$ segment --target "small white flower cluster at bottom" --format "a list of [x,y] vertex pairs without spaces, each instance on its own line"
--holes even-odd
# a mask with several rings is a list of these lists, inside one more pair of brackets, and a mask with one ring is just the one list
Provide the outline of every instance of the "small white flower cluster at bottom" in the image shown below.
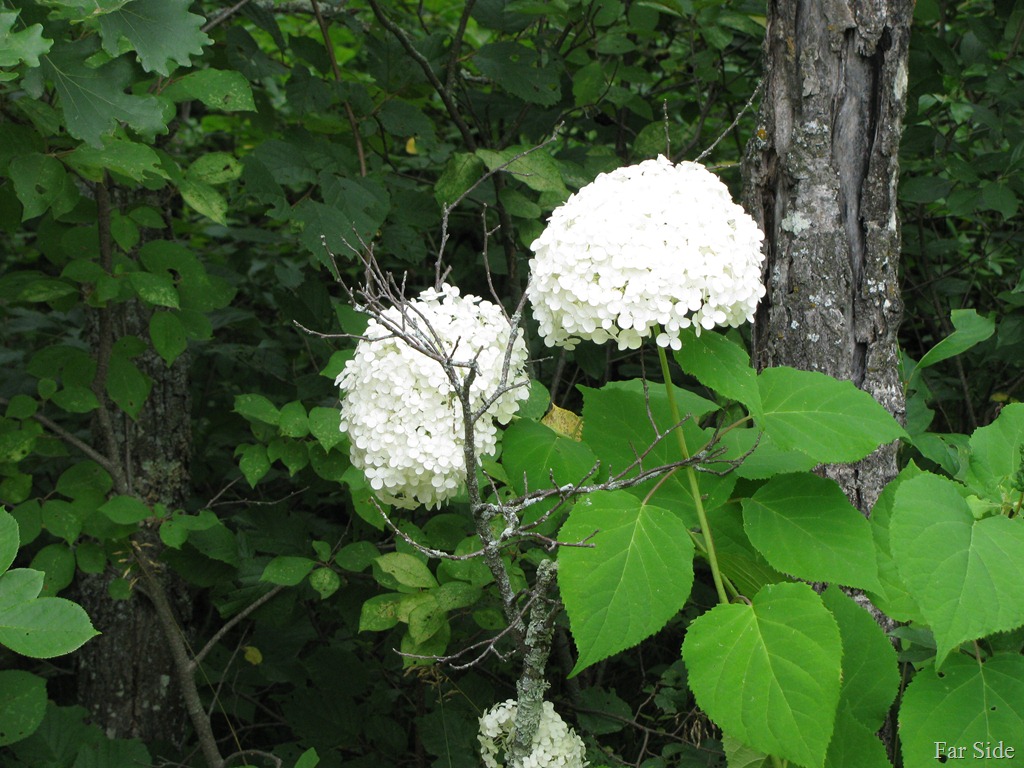
[[[540,722],[533,740],[533,750],[523,763],[523,768],[583,768],[589,763],[584,759],[585,749],[583,741],[562,719],[555,711],[552,702],[544,702]],[[506,753],[511,742],[517,711],[517,701],[507,700],[485,711],[480,719],[480,732],[478,737],[481,747],[481,757],[486,768],[503,768],[498,761],[499,756]]]

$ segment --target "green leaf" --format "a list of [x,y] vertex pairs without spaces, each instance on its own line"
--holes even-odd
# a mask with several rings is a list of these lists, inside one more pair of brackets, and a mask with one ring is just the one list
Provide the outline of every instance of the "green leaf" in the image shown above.
[[267,455],[266,446],[247,444],[238,446],[234,455],[241,455],[239,465],[241,471],[251,488],[255,486],[269,471],[271,463]]
[[43,588],[45,575],[42,571],[24,568],[10,570],[0,575],[0,612],[17,605],[34,600],[41,594]]
[[981,187],[980,203],[979,207],[983,210],[990,210],[999,212],[1006,221],[1012,219],[1018,209],[1019,201],[1011,186],[1005,183],[995,182],[984,182]]
[[589,105],[596,104],[598,100],[607,90],[607,84],[601,61],[592,61],[575,72],[572,78],[572,87],[575,106],[579,107]]
[[1004,407],[992,423],[976,430],[970,438],[970,457],[965,480],[974,489],[984,495],[1011,503],[1020,498],[1014,492],[1014,478],[1020,470],[1022,445],[1024,447],[1024,404],[1014,402]]
[[0,643],[19,654],[35,658],[50,658],[72,652],[98,633],[92,626],[87,614],[80,606],[66,599],[54,597],[43,597],[14,606],[0,612]]
[[525,420],[519,420],[507,428],[502,439],[502,463],[515,491],[521,493],[552,487],[552,481],[556,486],[581,483],[598,462],[592,451],[584,444],[559,435],[544,425]]
[[560,83],[561,66],[550,60],[545,64],[537,52],[519,43],[508,41],[502,41],[482,46],[472,60],[481,73],[490,78],[511,94],[527,102],[547,106],[555,104],[561,96]]
[[142,271],[129,273],[128,278],[133,289],[141,300],[152,305],[177,309],[180,305],[178,293],[173,280],[168,274],[159,274]]
[[377,596],[365,601],[361,609],[359,627],[359,631],[385,631],[392,628],[398,624],[399,607],[405,595],[391,593]]
[[42,509],[42,523],[44,528],[54,535],[65,540],[69,544],[74,544],[82,530],[82,520],[79,512],[74,505],[62,500],[51,498],[43,502]]
[[82,176],[93,181],[101,181],[106,170],[140,182],[152,177],[169,178],[166,170],[162,167],[159,155],[150,147],[142,143],[106,137],[101,148],[85,145],[81,145],[63,159]]
[[841,702],[837,710],[835,724],[825,763],[825,768],[893,768],[887,756],[886,747],[876,734],[876,729],[871,729],[853,716],[845,703]]
[[51,401],[63,410],[69,413],[88,413],[100,407],[100,403],[95,394],[91,389],[81,386],[68,386],[52,394]]
[[892,552],[890,540],[890,527],[893,507],[897,490],[902,483],[923,473],[915,464],[911,463],[901,471],[899,475],[884,488],[871,511],[869,521],[872,531],[878,565],[878,575],[882,589],[871,591],[870,596],[873,604],[890,618],[900,622],[913,622],[925,623],[918,607],[898,573],[897,564]]
[[[579,388],[584,397],[583,420],[583,439],[602,462],[602,473],[614,475],[622,473],[653,445],[642,466],[649,468],[681,461],[677,440],[671,435],[659,440],[651,423],[652,416],[662,433],[673,426],[664,386],[651,386],[645,394],[642,382],[633,381],[607,385],[600,389]],[[688,525],[697,525],[697,516],[690,486],[684,472],[677,472],[666,478],[653,479],[627,491],[641,499],[654,492],[648,501],[656,506],[676,510]],[[690,452],[698,451],[712,436],[699,428],[694,421],[717,408],[714,404],[687,391],[676,388],[676,396],[680,412],[691,417],[681,426]],[[698,473],[697,480],[707,509],[713,508],[727,500],[735,481],[733,476],[720,476],[709,473]],[[639,471],[634,468],[626,476],[635,476]]]
[[122,121],[146,136],[167,132],[163,102],[153,95],[133,95],[124,92],[133,78],[132,64],[123,57],[94,68],[87,65],[87,60],[96,52],[98,44],[93,36],[72,42],[57,41],[50,55],[43,58],[43,66],[47,77],[53,80],[68,132],[74,137],[96,147],[103,147],[103,136],[112,134]]
[[340,431],[340,408],[314,407],[310,412],[308,418],[309,430],[326,452],[335,446],[344,443],[347,439],[346,435]]
[[722,728],[723,732],[760,751],[812,768],[822,768],[832,732],[840,690],[842,645],[836,622],[817,594],[806,584],[768,584],[755,596],[751,605],[734,604],[718,605],[694,621],[688,628],[682,651],[697,704]]
[[850,504],[841,488],[833,481],[809,473],[775,476],[743,502],[744,530],[752,543],[774,568],[804,580],[833,582],[867,589],[879,588],[872,535],[867,519]]
[[695,377],[708,388],[730,399],[743,403],[755,418],[761,414],[761,400],[756,373],[750,364],[749,356],[746,350],[720,333],[706,331],[698,336],[690,327],[680,332],[682,348],[675,353],[675,358],[684,372]]
[[45,680],[39,676],[20,670],[1,670],[0,675],[0,747],[12,744],[28,737],[39,727],[45,715],[47,700]]
[[334,562],[343,569],[354,572],[361,572],[371,565],[380,554],[376,547],[370,541],[358,541],[347,545],[341,549],[335,557]]
[[236,179],[241,175],[243,168],[241,163],[231,154],[224,152],[210,152],[199,157],[188,168],[187,177],[191,180],[207,184],[222,184]]
[[320,760],[317,752],[314,748],[310,748],[302,754],[296,763],[294,768],[316,768]]
[[39,57],[47,53],[53,44],[53,40],[43,37],[44,29],[42,25],[37,23],[25,26],[17,31],[11,31],[18,17],[18,11],[0,11],[0,67],[14,67],[24,62],[30,67],[40,67]]
[[280,411],[265,396],[256,394],[235,395],[234,406],[234,412],[238,413],[250,421],[255,421],[277,426],[280,421]]
[[41,593],[44,597],[52,597],[70,585],[74,577],[75,569],[75,557],[67,545],[55,543],[45,546],[36,553],[30,564],[30,569],[40,571],[44,574],[43,587]]
[[190,0],[133,0],[119,9],[100,17],[99,24],[104,50],[116,57],[128,49],[135,50],[144,69],[148,72],[155,72],[167,77],[174,65],[191,66],[191,55],[202,55],[204,46],[213,42],[200,28],[205,21],[202,17],[189,12]]
[[[81,195],[74,187],[74,180],[67,173],[62,163],[51,156],[35,153],[31,153],[13,158],[8,171],[16,193],[22,205],[22,221],[40,216],[48,210],[52,210],[54,216],[59,217],[71,211]],[[47,300],[44,298],[33,298],[26,295],[23,300]]]
[[392,577],[401,585],[412,588],[433,588],[438,586],[436,579],[423,562],[411,555],[396,552],[379,556],[374,560],[375,567]]
[[310,584],[319,595],[321,600],[326,600],[338,590],[341,586],[341,580],[338,574],[329,568],[321,567],[311,573],[309,579]]
[[200,101],[206,106],[223,112],[246,111],[256,111],[249,82],[241,73],[233,70],[219,70],[211,68],[203,68],[174,81],[164,92],[165,96],[177,102],[195,99]]
[[18,551],[20,543],[20,532],[18,524],[14,517],[4,509],[0,508],[0,573],[5,572],[13,563]]
[[720,444],[728,450],[720,457],[724,460],[742,460],[741,464],[734,470],[738,477],[750,479],[766,479],[782,474],[811,471],[819,462],[798,450],[782,450],[770,436],[755,429],[733,429],[720,436]]
[[830,585],[822,595],[823,602],[832,614],[838,626],[843,648],[842,669],[841,704],[851,716],[869,729],[872,734],[882,727],[900,687],[900,673],[896,652],[885,633],[870,614],[836,586]]
[[858,389],[850,381],[838,381],[820,373],[803,371],[783,367],[766,369],[758,377],[764,414],[759,423],[781,448],[800,450],[820,462],[851,462],[860,460],[882,445],[907,435],[903,429],[869,394]]
[[187,349],[187,341],[186,334],[181,322],[176,314],[171,312],[154,312],[151,317],[149,327],[150,338],[156,351],[169,367]]
[[304,557],[288,556],[277,556],[267,564],[259,580],[283,586],[296,586],[302,582],[316,564],[313,560]]
[[941,667],[948,654],[962,642],[1024,625],[1024,605],[1019,596],[1024,579],[1024,520],[997,515],[977,520],[954,481],[929,474],[923,474],[902,483],[897,491],[890,527],[890,542],[899,573],[932,629],[937,643],[936,665]]
[[139,499],[131,496],[121,495],[113,497],[102,505],[98,510],[115,523],[127,525],[134,524],[153,516],[153,510]]
[[305,199],[292,208],[292,218],[303,226],[301,240],[309,252],[315,255],[326,266],[330,266],[323,248],[325,242],[329,250],[344,260],[354,258],[354,254],[360,250],[360,241],[366,243],[373,242],[390,209],[390,198],[386,188],[373,178],[347,178],[325,172],[319,176],[322,203]]
[[559,540],[565,542],[586,541],[594,547],[562,547],[558,552],[559,585],[579,654],[572,675],[601,660],[635,645],[659,630],[684,606],[692,588],[694,548],[685,524],[678,514],[644,503],[624,492],[590,494],[577,504],[559,533]]
[[196,515],[185,514],[179,511],[161,523],[160,528],[160,537],[164,544],[178,550],[187,541],[189,532],[206,530],[219,524],[219,520],[213,511],[208,510],[202,510]]
[[440,177],[435,185],[434,192],[435,199],[442,205],[451,205],[468,190],[480,177],[484,169],[482,161],[475,154],[461,153],[453,153]]
[[471,606],[478,602],[483,592],[478,588],[466,583],[458,581],[452,581],[442,584],[431,592],[440,607],[443,611],[451,611]]
[[115,404],[133,419],[137,417],[144,405],[152,386],[152,381],[140,371],[127,356],[115,352],[109,362],[106,384],[106,391]]
[[[982,662],[973,658],[954,656],[947,661],[940,673],[929,667],[918,672],[907,688],[900,707],[899,730],[904,768],[927,768],[957,757],[978,765],[1012,764],[1012,759],[986,758],[983,750],[980,755],[973,750],[976,744],[982,750],[1002,744],[1020,749],[1019,737],[1024,733],[1024,657],[1015,653],[996,655]],[[964,748],[958,753],[951,752],[955,748]]]
[[922,370],[939,362],[960,354],[992,336],[995,331],[995,323],[992,319],[978,315],[975,309],[953,309],[950,319],[955,330],[947,337],[941,340],[925,354],[917,364],[908,384],[908,388],[914,388]]
[[478,149],[476,155],[481,158],[491,171],[501,170],[522,182],[531,189],[540,192],[552,192],[564,199],[568,196],[568,191],[562,179],[559,165],[555,159],[544,150],[526,146],[513,146],[500,151]]
[[281,409],[278,425],[282,435],[295,438],[301,438],[309,434],[309,420],[305,408],[301,402],[295,401],[285,404]]
[[228,208],[227,201],[221,193],[208,184],[184,178],[179,185],[179,191],[184,201],[197,212],[219,224],[226,225],[227,221],[226,217]]

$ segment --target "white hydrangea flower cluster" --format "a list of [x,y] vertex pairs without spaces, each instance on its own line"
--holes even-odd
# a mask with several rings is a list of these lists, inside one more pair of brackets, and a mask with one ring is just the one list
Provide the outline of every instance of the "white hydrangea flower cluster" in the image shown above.
[[[581,738],[562,719],[555,711],[552,703],[544,701],[538,730],[533,741],[533,750],[523,763],[524,768],[584,768],[588,763],[585,759],[585,747]],[[480,719],[480,731],[478,737],[481,747],[481,754],[484,765],[488,768],[501,768],[498,758],[506,753],[510,744],[517,711],[517,701],[507,700],[485,711]]]
[[[432,509],[458,493],[465,482],[466,470],[463,414],[456,391],[441,365],[390,333],[380,322],[372,318],[353,356],[335,382],[342,389],[341,430],[350,434],[352,463],[363,471],[372,489],[383,502],[410,509],[422,504]],[[445,353],[458,361],[476,360],[478,372],[470,388],[472,407],[477,410],[499,388],[511,327],[499,306],[471,295],[461,297],[459,289],[445,284],[439,292],[429,288],[412,301],[407,317],[414,319],[419,330],[405,326],[419,337],[430,338],[426,323],[436,332]],[[500,395],[474,426],[478,456],[495,452],[497,431],[495,421],[506,425],[528,394],[526,386],[518,386]],[[520,333],[513,346],[507,384],[518,384],[525,381],[526,346]],[[384,316],[395,324],[402,323],[400,312],[393,307]],[[463,381],[470,369],[460,366],[457,370]]]
[[582,339],[617,342],[620,349],[635,349],[659,326],[658,345],[680,349],[679,330],[693,325],[696,331],[726,325],[734,327],[751,320],[758,302],[765,292],[761,277],[763,235],[752,218],[733,202],[725,183],[701,165],[689,161],[674,165],[664,156],[598,176],[553,212],[543,233],[530,247],[534,251],[528,294],[546,344],[571,349]]

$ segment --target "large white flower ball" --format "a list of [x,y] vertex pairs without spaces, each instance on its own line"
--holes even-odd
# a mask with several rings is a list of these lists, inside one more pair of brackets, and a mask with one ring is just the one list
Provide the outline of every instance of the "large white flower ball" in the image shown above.
[[[543,702],[540,724],[533,740],[533,750],[523,763],[526,768],[583,768],[588,764],[585,760],[585,747],[581,738],[561,718],[555,711],[552,702]],[[478,737],[483,763],[488,768],[502,768],[499,757],[506,753],[511,742],[517,711],[517,701],[508,700],[485,711],[479,720],[480,728]]]
[[737,326],[752,319],[758,302],[765,292],[761,277],[763,235],[751,217],[734,202],[722,180],[698,163],[684,162],[674,166],[665,156],[598,176],[553,212],[543,234],[532,244],[531,275],[528,294],[546,344],[571,349],[582,339],[617,342],[620,349],[635,349],[659,327],[658,344],[680,348],[679,330],[693,325],[697,332],[717,326]]
[[[352,463],[364,473],[372,489],[382,501],[402,508],[436,507],[459,492],[466,480],[464,417],[456,390],[440,362],[415,349],[373,318],[351,359],[335,382],[342,389],[341,430],[350,436]],[[387,309],[384,317],[438,352],[462,363],[475,360],[477,372],[469,391],[474,412],[482,408],[485,401],[501,389],[502,373],[512,327],[498,306],[473,295],[461,296],[458,289],[445,284],[439,292],[430,288],[409,304],[404,320],[397,308]],[[528,394],[525,374],[526,348],[520,333],[513,344],[506,386],[512,387],[498,396],[474,425],[477,456],[495,452],[497,434],[496,422],[506,425]],[[471,370],[466,366],[455,366],[460,388]]]

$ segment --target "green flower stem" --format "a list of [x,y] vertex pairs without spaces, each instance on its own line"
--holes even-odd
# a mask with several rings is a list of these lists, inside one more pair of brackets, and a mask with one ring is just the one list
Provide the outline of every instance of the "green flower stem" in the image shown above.
[[[730,601],[723,582],[710,527],[704,507],[696,473],[692,466],[686,466],[685,470],[696,509],[706,552],[719,600],[724,605]],[[658,353],[672,418],[673,424],[679,425],[681,421],[673,387],[666,353],[664,347],[658,346]],[[681,426],[677,426],[675,430],[681,454],[684,460],[691,458]]]

